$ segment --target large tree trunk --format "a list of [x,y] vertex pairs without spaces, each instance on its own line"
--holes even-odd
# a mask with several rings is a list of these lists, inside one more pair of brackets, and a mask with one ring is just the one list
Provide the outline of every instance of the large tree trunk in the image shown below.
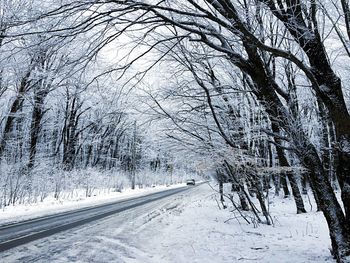
[[23,102],[24,100],[24,96],[28,88],[29,84],[30,71],[28,71],[26,75],[21,80],[17,95],[12,103],[8,114],[0,140],[0,159],[2,158],[6,145],[6,143],[10,135],[10,133],[13,127],[15,119],[16,119],[16,113],[18,113],[22,107]]
[[77,113],[79,106],[77,100],[78,99],[74,97],[71,102],[71,105],[69,105],[69,100],[67,97],[66,112],[66,117],[64,131],[64,135],[63,133],[64,138],[63,143],[64,143],[63,148],[63,160],[64,168],[68,170],[71,170],[74,166],[76,151],[76,147],[77,133],[76,135],[77,122],[76,117],[77,119]]
[[347,224],[346,219],[338,202],[331,185],[320,161],[317,157],[317,153],[315,149],[313,149],[308,154],[304,154],[303,163],[304,161],[305,166],[310,167],[310,179],[319,202],[319,205],[327,221],[330,231],[330,235],[332,242],[333,251],[339,262],[346,262],[345,258],[349,259],[350,253],[350,230]]
[[[310,176],[310,172],[309,171],[307,172],[304,171],[302,177],[303,175],[304,180],[308,180],[310,182],[310,186],[315,200],[316,206],[316,212],[321,211],[321,207],[318,195],[317,196],[316,187],[317,187],[315,181],[315,176]],[[306,193],[307,195],[307,190]]]
[[[324,169],[330,176],[331,166],[331,148],[329,135],[329,131],[332,127],[328,127],[329,119],[328,113],[323,104],[323,102],[318,99],[317,101],[318,107],[319,121],[321,124],[321,156]],[[331,181],[331,176],[330,179]]]
[[[316,96],[321,99],[328,111],[331,119],[334,124],[335,128],[338,146],[339,166],[339,181],[342,193],[341,195],[345,211],[347,225],[350,226],[350,115],[347,109],[342,88],[341,80],[332,69],[325,47],[318,30],[316,10],[311,18],[313,25],[313,29],[307,26],[304,20],[301,3],[298,1],[286,1],[286,9],[281,12],[276,7],[272,0],[259,0],[266,3],[277,18],[281,20],[299,45],[308,57],[310,65],[310,69],[315,79],[313,81],[313,87],[316,92]],[[345,1],[342,2],[346,18],[346,22],[349,22],[349,14],[348,5],[344,5]]]
[[32,119],[30,133],[30,145],[29,160],[27,165],[29,169],[33,168],[35,161],[36,154],[37,150],[37,145],[39,137],[40,131],[41,121],[45,111],[44,112],[43,106],[44,108],[44,100],[48,92],[40,90],[39,91],[35,91],[34,98],[34,106],[32,114]]
[[318,95],[322,100],[329,112],[331,118],[335,126],[336,135],[338,144],[338,155],[339,161],[338,176],[341,189],[341,196],[345,211],[347,224],[350,226],[350,116],[347,110],[342,90],[341,81],[339,77],[335,74],[330,66],[322,43],[316,37],[315,43],[310,44],[309,48],[305,50],[308,56],[320,89]]
[[[284,125],[284,129],[291,135],[292,143],[296,148],[296,154],[306,168],[308,168],[311,172],[311,179],[314,183],[315,187],[315,191],[319,199],[321,209],[327,221],[329,227],[333,250],[339,262],[350,255],[350,229],[340,205],[337,200],[328,177],[328,175],[324,170],[316,149],[308,140],[306,135],[301,132],[297,134],[292,130],[290,130],[290,125],[282,121],[280,125]],[[271,94],[272,87],[268,88],[268,85],[264,85],[265,89],[259,91],[258,94],[262,99],[264,101],[269,101],[269,108],[266,108],[269,113],[277,119],[281,119],[280,116],[286,116],[288,119],[288,114],[283,112],[283,106],[276,94]]]
[[[296,148],[296,154],[306,168],[310,169],[312,179],[315,185],[315,191],[319,199],[321,209],[327,221],[329,227],[332,244],[335,254],[339,260],[342,260],[348,256],[350,256],[350,229],[340,205],[337,200],[328,177],[328,175],[324,170],[316,149],[308,140],[306,135],[302,132],[296,133],[292,130],[288,124],[282,121],[280,123],[283,127],[291,136],[292,143]],[[266,107],[267,110],[276,120],[285,119],[280,117],[285,115],[288,119],[288,115],[285,111],[283,114],[283,106],[279,99],[275,93],[271,93],[274,89],[268,85],[261,86],[266,88],[262,89],[257,93],[263,101],[269,101],[268,107]]]
[[303,200],[300,191],[298,183],[298,181],[294,172],[292,171],[287,171],[286,173],[291,185],[292,191],[295,201],[297,209],[297,213],[306,213]]
[[284,194],[284,198],[288,198],[290,196],[290,192],[288,186],[287,178],[285,173],[279,173],[278,175],[280,178],[280,183],[282,186],[282,187]]
[[[350,226],[345,217],[341,207],[337,200],[327,175],[324,170],[316,149],[309,141],[306,135],[301,131],[296,132],[294,128],[298,123],[293,123],[293,119],[285,109],[280,99],[274,91],[279,89],[275,81],[266,72],[263,64],[255,48],[246,41],[245,46],[249,57],[250,65],[255,65],[251,67],[245,66],[244,70],[250,75],[255,85],[255,94],[264,106],[270,117],[272,123],[276,122],[279,126],[285,130],[289,136],[292,144],[295,148],[295,152],[302,164],[311,171],[312,178],[315,182],[316,192],[319,198],[321,209],[327,221],[329,228],[335,255],[340,262],[345,258],[350,256]],[[237,64],[237,60],[232,62]]]

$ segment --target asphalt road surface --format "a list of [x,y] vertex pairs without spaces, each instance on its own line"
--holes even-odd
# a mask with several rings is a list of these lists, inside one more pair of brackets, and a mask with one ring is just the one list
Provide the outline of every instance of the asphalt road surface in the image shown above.
[[179,193],[193,189],[193,186],[185,186],[180,188],[171,189],[143,196],[101,205],[76,210],[52,215],[10,224],[0,225],[0,252],[2,252],[38,239],[44,238],[60,232],[71,229],[110,216],[117,214],[130,209],[154,202]]

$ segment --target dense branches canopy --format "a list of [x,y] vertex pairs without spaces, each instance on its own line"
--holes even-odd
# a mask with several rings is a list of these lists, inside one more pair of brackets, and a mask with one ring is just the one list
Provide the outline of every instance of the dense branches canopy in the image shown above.
[[[183,180],[180,175],[183,171],[214,177],[221,183],[230,182],[237,191],[242,208],[251,209],[260,222],[272,223],[265,204],[266,185],[273,181],[277,194],[282,183],[285,195],[290,195],[287,184],[289,180],[298,213],[306,213],[300,189],[302,183],[309,182],[318,205],[328,223],[332,245],[332,252],[339,262],[350,262],[350,90],[349,86],[350,34],[350,10],[348,0],[321,1],[315,0],[145,0],[95,0],[29,1],[0,1],[0,88],[1,112],[0,155],[2,168],[8,175],[1,178],[3,184],[13,189],[3,197],[3,205],[19,202],[18,190],[32,194],[34,189],[40,193],[38,171],[50,166],[64,174],[68,171],[86,170],[97,171],[110,185],[131,182],[131,187]],[[246,186],[255,190],[264,218],[260,219],[259,213],[247,199]],[[59,196],[62,177],[51,170],[47,175]],[[95,187],[101,187],[98,178],[77,178],[77,184],[85,184],[88,190],[91,179]],[[334,194],[339,188],[341,201]],[[118,171],[118,176],[111,176],[112,171]]]

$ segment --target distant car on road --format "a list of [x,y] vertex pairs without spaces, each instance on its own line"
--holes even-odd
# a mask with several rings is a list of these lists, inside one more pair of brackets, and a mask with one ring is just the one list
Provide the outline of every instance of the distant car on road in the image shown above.
[[188,179],[187,181],[186,179],[186,184],[189,185],[195,185],[195,180],[193,179]]

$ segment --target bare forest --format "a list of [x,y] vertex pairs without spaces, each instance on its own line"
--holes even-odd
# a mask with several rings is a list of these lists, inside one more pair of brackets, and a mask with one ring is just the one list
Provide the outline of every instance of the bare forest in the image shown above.
[[[219,186],[214,189],[220,193],[219,207],[233,206],[248,223],[274,225],[274,219],[269,210],[269,194],[294,199],[296,215],[306,213],[305,196],[310,195],[328,224],[332,255],[338,263],[350,261],[350,0],[88,0],[0,0],[0,208],[28,203],[39,203],[52,194],[55,198],[68,198],[80,189],[88,197],[99,191],[121,191],[125,188],[140,188],[180,183],[189,178],[215,181]],[[230,191],[224,189],[229,183]]]

